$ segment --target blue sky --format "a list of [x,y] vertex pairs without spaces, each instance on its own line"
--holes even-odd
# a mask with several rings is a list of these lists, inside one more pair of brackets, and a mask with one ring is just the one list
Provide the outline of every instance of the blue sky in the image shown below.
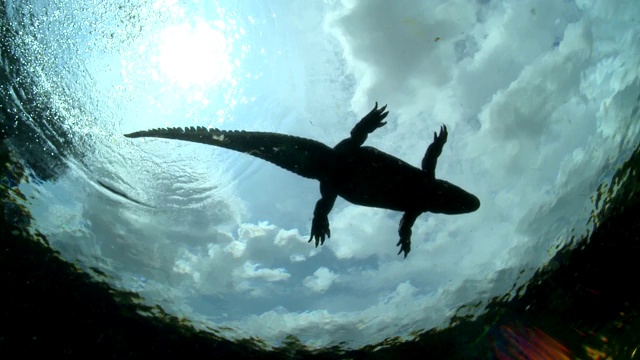
[[[80,70],[41,67],[55,80],[71,82],[84,116],[68,116],[66,126],[88,146],[84,159],[70,159],[71,171],[55,184],[32,185],[34,221],[68,259],[111,273],[114,285],[140,292],[150,302],[209,326],[235,328],[228,336],[259,336],[273,345],[293,333],[310,346],[325,346],[345,341],[352,347],[445,324],[459,306],[506,293],[544,264],[571,234],[582,235],[592,206],[589,198],[637,142],[639,128],[629,115],[640,90],[640,29],[637,25],[640,4],[633,1],[434,1],[346,1],[274,2],[143,1],[129,11],[113,13],[117,0],[89,8],[70,2],[51,2],[62,11],[60,23],[77,22],[75,30],[44,41],[63,45],[43,51],[53,58],[66,51]],[[156,139],[126,139],[121,134],[154,127],[199,126],[280,132],[313,138],[332,146],[347,136],[353,125],[377,102],[389,105],[388,125],[372,134],[367,143],[418,166],[433,134],[444,122],[449,129],[449,139],[438,164],[437,175],[479,196],[483,206],[475,213],[457,216],[423,214],[413,227],[413,248],[407,259],[396,255],[397,229],[401,214],[386,210],[360,207],[338,200],[330,216],[332,237],[319,249],[307,243],[314,203],[319,198],[318,183],[297,176],[258,159],[209,146]],[[97,178],[154,207],[144,208],[114,196],[96,185]]]

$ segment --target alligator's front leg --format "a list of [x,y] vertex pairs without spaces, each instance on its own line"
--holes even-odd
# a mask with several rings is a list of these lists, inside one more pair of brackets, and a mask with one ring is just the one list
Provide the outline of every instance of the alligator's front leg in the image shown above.
[[367,138],[368,134],[387,124],[384,120],[388,114],[388,111],[385,111],[387,106],[385,105],[378,110],[378,104],[376,101],[374,108],[358,122],[350,132],[350,137],[342,141],[333,148],[339,152],[353,150],[363,145]]
[[314,211],[314,216],[312,222],[311,233],[308,243],[315,239],[315,246],[324,244],[325,238],[330,238],[330,230],[329,226],[328,215],[332,208],[337,197],[337,192],[332,187],[325,183],[321,182],[320,185],[321,198],[317,202]]
[[434,132],[434,138],[432,144],[430,144],[423,158],[422,163],[422,170],[426,172],[430,179],[435,179],[435,170],[437,163],[438,158],[442,152],[443,147],[447,140],[448,136],[448,132],[446,126],[442,124],[439,135]]
[[411,249],[411,243],[412,227],[415,222],[416,218],[422,213],[417,211],[408,211],[403,214],[401,219],[398,232],[399,232],[400,239],[396,246],[400,246],[399,254],[404,253],[404,258],[406,258]]

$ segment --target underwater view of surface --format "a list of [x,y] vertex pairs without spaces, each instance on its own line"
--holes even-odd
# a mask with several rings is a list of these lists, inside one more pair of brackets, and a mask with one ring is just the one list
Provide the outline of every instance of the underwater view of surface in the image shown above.
[[[257,338],[267,346],[278,346],[293,335],[306,348],[359,348],[391,338],[409,340],[424,330],[445,327],[469,305],[469,316],[481,314],[494,297],[511,297],[558,253],[592,231],[597,192],[633,154],[640,140],[640,1],[571,0],[332,1],[23,0],[1,2],[1,137],[28,174],[29,182],[6,181],[25,195],[31,224],[63,258],[116,289],[139,294],[144,302],[229,339]],[[388,106],[387,124],[368,136],[367,144],[419,168],[426,149],[443,123],[448,128],[448,140],[439,158],[436,175],[476,195],[482,203],[478,211],[457,215],[423,213],[413,225],[411,253],[404,259],[396,245],[402,212],[354,205],[339,197],[329,217],[331,236],[321,247],[308,242],[315,204],[320,197],[319,184],[249,155],[218,147],[167,139],[128,139],[123,134],[154,128],[198,127],[280,133],[313,139],[332,147],[348,136],[354,125],[377,103]]]

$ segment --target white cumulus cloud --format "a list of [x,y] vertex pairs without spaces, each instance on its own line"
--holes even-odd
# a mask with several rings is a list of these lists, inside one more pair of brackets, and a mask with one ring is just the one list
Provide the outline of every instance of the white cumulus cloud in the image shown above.
[[326,267],[321,267],[316,270],[312,276],[308,276],[303,280],[303,284],[314,292],[318,293],[322,293],[327,291],[332,284],[338,277],[338,275],[334,273]]

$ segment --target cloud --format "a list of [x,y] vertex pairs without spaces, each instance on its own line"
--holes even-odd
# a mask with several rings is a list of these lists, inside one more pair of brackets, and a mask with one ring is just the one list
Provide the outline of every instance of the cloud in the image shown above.
[[394,245],[398,242],[397,234],[394,230],[397,226],[396,221],[389,219],[389,211],[380,209],[352,205],[348,205],[334,212],[330,216],[332,236],[324,245],[330,248],[338,259],[344,260],[353,258],[364,259],[375,255],[382,256],[394,251]]
[[[224,322],[223,325],[233,328],[249,328],[252,334],[276,343],[288,335],[293,334],[310,347],[321,347],[341,344],[349,347],[356,347],[381,341],[390,336],[398,336],[408,338],[411,332],[437,326],[444,326],[446,317],[457,307],[459,297],[472,298],[478,300],[487,298],[479,291],[487,286],[491,279],[484,278],[476,280],[466,280],[464,286],[458,283],[447,286],[436,292],[426,295],[421,293],[419,288],[415,286],[409,281],[403,281],[384,293],[379,294],[377,303],[357,311],[345,311],[331,312],[324,310],[314,310],[298,312],[282,311],[281,307],[256,315],[250,315],[239,321]],[[460,294],[460,288],[464,289],[465,294]]]
[[[144,294],[167,309],[196,318],[215,319],[211,327],[227,326],[275,344],[291,333],[313,347],[345,342],[357,346],[444,324],[457,306],[501,294],[517,281],[525,281],[519,270],[538,267],[546,261],[557,237],[585,224],[589,195],[637,141],[639,127],[632,113],[639,92],[640,44],[633,16],[638,13],[637,3],[612,6],[611,2],[523,1],[423,1],[402,4],[380,1],[347,1],[328,17],[325,26],[337,40],[320,31],[321,13],[310,12],[296,25],[310,28],[294,28],[280,15],[276,36],[287,34],[287,68],[277,69],[287,84],[271,83],[261,96],[288,95],[295,84],[300,107],[285,117],[288,108],[270,112],[271,103],[254,102],[245,124],[281,132],[304,131],[328,142],[347,136],[350,127],[378,100],[389,103],[389,124],[371,135],[366,142],[417,166],[440,123],[448,124],[450,135],[438,164],[437,175],[476,193],[483,203],[478,212],[459,216],[422,214],[413,227],[412,252],[406,260],[397,255],[399,212],[356,206],[339,200],[329,217],[333,236],[318,248],[306,242],[317,186],[295,176],[275,176],[277,168],[244,166],[238,161],[259,161],[240,156],[227,158],[213,148],[160,141],[134,145],[105,140],[106,150],[95,154],[120,154],[113,159],[96,156],[86,163],[103,165],[103,173],[116,174],[133,186],[136,197],[159,206],[151,210],[124,205],[69,176],[39,194],[42,199],[35,217],[65,255],[122,277],[116,283]],[[265,113],[264,120],[251,124],[257,113]],[[237,181],[246,187],[239,196]],[[282,100],[272,97],[278,109]],[[176,125],[185,119],[175,116]],[[334,48],[336,40],[344,51]]]
[[263,279],[270,282],[280,281],[287,280],[290,276],[284,268],[268,269],[270,268],[260,268],[260,264],[254,264],[247,261],[243,266],[241,270],[233,275],[238,276],[244,278],[256,278]]
[[[318,254],[319,250],[310,245],[299,235],[297,230],[288,230],[280,229],[275,225],[265,222],[256,224],[244,223],[238,225],[237,236],[227,238],[220,242],[210,243],[205,247],[197,249],[195,256],[193,251],[183,251],[174,268],[179,268],[183,274],[191,274],[193,282],[190,286],[194,287],[201,294],[233,296],[235,292],[249,292],[256,296],[263,296],[281,291],[275,283],[290,281],[291,275],[287,269],[290,264],[303,261]],[[271,283],[269,289],[265,283]],[[233,302],[233,298],[229,298],[229,302]],[[290,285],[282,285],[286,288]]]
[[303,284],[314,292],[319,293],[323,293],[327,291],[332,284],[339,276],[330,270],[325,267],[321,267],[314,272],[313,276],[308,276],[303,280]]
[[351,70],[359,81],[353,101],[356,109],[369,104],[370,99],[383,99],[398,106],[405,106],[408,100],[414,99],[418,90],[425,87],[437,87],[447,83],[453,74],[451,64],[455,64],[455,54],[451,50],[454,42],[464,37],[463,33],[468,33],[475,21],[476,6],[466,1],[452,1],[439,4],[434,1],[404,3],[401,7],[391,2],[379,1],[357,1],[347,2],[346,8],[329,16],[327,26],[342,44]]

